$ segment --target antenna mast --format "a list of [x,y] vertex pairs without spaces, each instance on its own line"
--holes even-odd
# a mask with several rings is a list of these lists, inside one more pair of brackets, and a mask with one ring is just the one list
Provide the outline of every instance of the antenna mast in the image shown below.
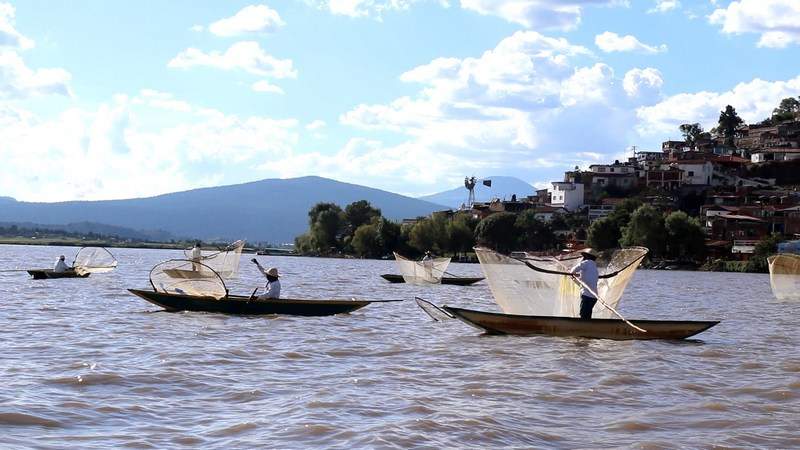
[[467,208],[470,209],[472,208],[475,201],[475,197],[474,190],[476,183],[476,176],[470,177],[465,177],[464,184],[469,193],[468,198],[466,205]]

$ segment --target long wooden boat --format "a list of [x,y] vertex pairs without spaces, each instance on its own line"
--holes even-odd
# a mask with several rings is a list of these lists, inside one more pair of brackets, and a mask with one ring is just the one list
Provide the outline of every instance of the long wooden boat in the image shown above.
[[88,277],[92,273],[88,272],[77,273],[75,270],[70,270],[63,272],[54,272],[53,269],[31,269],[26,271],[36,280],[47,279],[72,278],[84,278]]
[[[482,277],[443,277],[441,280],[441,284],[454,285],[466,286],[474,284],[485,279]],[[380,276],[391,283],[406,283],[402,275],[394,274],[383,274]]]
[[273,299],[261,300],[244,296],[230,295],[221,299],[180,294],[159,292],[150,290],[128,289],[132,293],[147,301],[172,312],[181,311],[195,311],[245,315],[267,315],[274,314],[308,316],[325,316],[352,312],[373,303],[382,303],[402,300],[323,300],[301,299]]
[[587,319],[561,317],[513,315],[472,310],[444,306],[441,308],[464,322],[489,334],[566,336],[620,340],[643,339],[684,339],[695,335],[717,325],[720,321],[678,321],[656,320],[630,320],[633,324],[647,331],[643,333],[617,319]]

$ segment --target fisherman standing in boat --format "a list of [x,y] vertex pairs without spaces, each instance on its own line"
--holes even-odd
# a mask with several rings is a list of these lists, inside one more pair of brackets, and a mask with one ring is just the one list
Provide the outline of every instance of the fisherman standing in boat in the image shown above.
[[202,254],[201,243],[200,241],[196,241],[193,248],[192,248],[190,253],[193,264],[192,266],[194,271],[199,271],[201,266],[193,263],[199,263],[202,259]]
[[279,279],[279,274],[277,268],[273,267],[265,270],[254,257],[251,261],[255,264],[259,270],[267,279],[267,283],[265,286],[265,293],[257,297],[261,300],[268,299],[279,299],[280,295],[281,287]]
[[598,270],[596,262],[596,256],[592,250],[588,248],[581,251],[583,259],[572,271],[572,275],[581,280],[581,296],[580,319],[591,319],[592,315],[592,310],[598,300],[596,296],[598,280]]
[[433,273],[434,259],[430,251],[426,251],[421,261],[424,269],[428,278],[434,278]]
[[65,260],[65,256],[61,255],[57,261],[54,267],[53,272],[56,273],[63,273],[68,271],[72,269],[72,268],[66,265]]

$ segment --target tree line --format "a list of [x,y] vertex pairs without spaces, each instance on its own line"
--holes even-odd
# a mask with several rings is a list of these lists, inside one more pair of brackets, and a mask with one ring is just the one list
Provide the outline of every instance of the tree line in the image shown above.
[[400,224],[382,216],[380,209],[374,207],[365,199],[348,204],[344,209],[333,203],[318,203],[309,210],[308,216],[309,230],[295,239],[295,248],[298,253],[312,255],[338,255],[345,254],[371,258],[387,256],[395,251],[409,257],[418,257],[428,250],[435,254],[457,256],[470,252],[475,245],[482,245],[504,252],[519,250],[555,250],[561,244],[552,224],[566,223],[562,217],[559,222],[547,223],[531,209],[518,214],[503,212],[493,214],[481,220],[466,212],[446,213],[436,213],[407,224]]

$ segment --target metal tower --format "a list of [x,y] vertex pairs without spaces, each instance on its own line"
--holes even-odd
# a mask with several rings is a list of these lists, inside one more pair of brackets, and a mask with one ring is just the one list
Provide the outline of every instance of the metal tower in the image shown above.
[[464,184],[469,193],[467,202],[465,206],[470,209],[472,208],[475,201],[475,196],[474,189],[476,185],[476,177],[472,176],[473,177],[465,177]]

